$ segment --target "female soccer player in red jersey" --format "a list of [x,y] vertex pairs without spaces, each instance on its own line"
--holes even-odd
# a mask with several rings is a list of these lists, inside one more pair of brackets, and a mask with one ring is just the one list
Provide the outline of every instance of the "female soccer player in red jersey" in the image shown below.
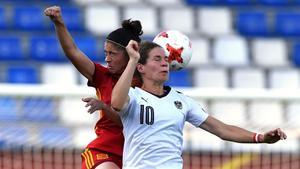
[[[99,99],[108,105],[110,105],[112,89],[125,68],[129,59],[128,55],[125,48],[130,40],[141,41],[140,36],[143,34],[141,25],[139,21],[123,20],[122,27],[113,31],[106,37],[106,41],[104,46],[105,56],[105,60],[107,64],[107,68],[92,61],[82,52],[76,46],[62,18],[61,8],[57,6],[52,6],[44,10],[45,15],[50,17],[54,24],[58,38],[65,54],[80,73],[88,79],[88,85],[93,87],[96,89],[96,93]],[[104,113],[103,110],[109,110],[104,108],[100,113],[100,118],[95,127],[95,131],[98,137],[88,144],[85,150],[82,154],[82,169],[120,169],[122,165],[122,156],[124,140],[122,132],[122,127],[106,116],[112,113]]]

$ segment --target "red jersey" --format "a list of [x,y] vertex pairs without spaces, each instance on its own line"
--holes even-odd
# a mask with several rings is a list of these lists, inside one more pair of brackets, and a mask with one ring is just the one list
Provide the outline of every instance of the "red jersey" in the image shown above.
[[[122,131],[123,129],[122,127],[116,124],[107,117],[105,115],[101,110],[100,113],[100,118],[95,126],[95,132],[98,137],[91,142],[86,147],[96,149],[121,156],[122,156],[123,150],[124,139]],[[111,96],[112,90],[118,79],[118,77],[113,77],[111,73],[103,66],[99,64],[95,63],[95,71],[93,77],[93,81],[89,81],[88,85],[94,87],[95,87],[98,98],[105,103],[109,105],[111,104]]]

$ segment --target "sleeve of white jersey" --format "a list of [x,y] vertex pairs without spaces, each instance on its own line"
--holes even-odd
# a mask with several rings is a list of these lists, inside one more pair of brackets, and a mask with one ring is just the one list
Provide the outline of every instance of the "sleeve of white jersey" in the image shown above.
[[131,86],[128,93],[129,99],[129,101],[127,105],[126,103],[120,112],[121,116],[125,117],[126,116],[127,116],[130,109],[130,107],[131,107],[135,97],[134,98],[135,94],[134,96],[134,90]]
[[190,122],[192,124],[196,127],[200,126],[203,122],[207,119],[208,115],[200,105],[199,103],[198,103],[194,100],[188,97],[186,97],[188,105],[189,105],[189,109],[186,116],[186,121]]

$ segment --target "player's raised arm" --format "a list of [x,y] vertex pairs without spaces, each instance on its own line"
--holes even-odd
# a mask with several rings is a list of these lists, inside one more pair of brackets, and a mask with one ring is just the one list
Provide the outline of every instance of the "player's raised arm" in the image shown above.
[[44,14],[50,18],[53,22],[55,26],[57,36],[60,42],[62,48],[65,54],[72,63],[83,76],[85,76],[88,80],[92,80],[93,75],[95,67],[94,68],[94,63],[83,53],[78,49],[71,36],[62,18],[62,12],[60,7],[58,6],[51,6],[53,7],[49,7],[44,10]]
[[285,133],[280,129],[279,128],[265,133],[266,134],[260,134],[252,132],[236,126],[226,124],[210,116],[209,115],[205,122],[202,123],[199,127],[219,137],[224,140],[242,143],[274,143],[280,140],[286,139],[287,137]]
[[136,41],[132,40],[131,39],[126,48],[126,50],[130,58],[126,67],[124,71],[113,89],[112,93],[111,106],[116,110],[120,110],[127,104],[128,104],[129,99],[128,95],[129,89],[130,88],[134,73],[136,69],[137,64],[140,57],[140,55],[138,51],[138,44]]

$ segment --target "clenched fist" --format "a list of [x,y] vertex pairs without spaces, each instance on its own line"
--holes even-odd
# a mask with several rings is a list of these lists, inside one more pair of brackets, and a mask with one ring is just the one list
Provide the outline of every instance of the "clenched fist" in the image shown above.
[[287,138],[287,135],[279,128],[277,128],[277,129],[269,131],[270,132],[266,132],[263,136],[263,140],[262,141],[263,143],[267,143],[272,144],[270,143],[275,143],[280,140],[283,140]]
[[62,15],[61,10],[62,9],[58,6],[51,6],[53,7],[49,7],[44,10],[44,14],[47,16],[49,16],[52,21],[56,23],[63,23]]

